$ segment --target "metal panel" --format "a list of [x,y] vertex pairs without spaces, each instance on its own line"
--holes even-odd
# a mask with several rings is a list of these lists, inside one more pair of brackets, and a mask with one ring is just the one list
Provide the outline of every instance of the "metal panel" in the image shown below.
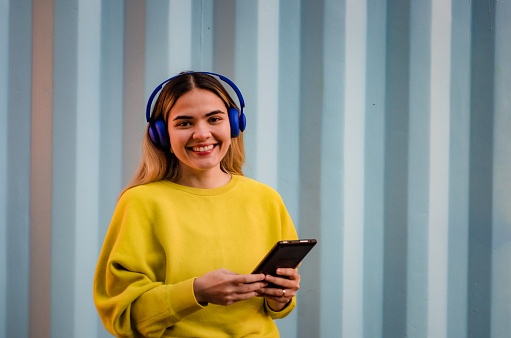
[[[380,336],[499,337],[511,335],[510,283],[511,243],[510,193],[511,153],[509,89],[511,85],[511,7],[507,1],[375,0],[317,0],[123,1],[55,0],[53,41],[37,34],[31,42],[53,57],[51,100],[40,100],[37,84],[42,79],[40,69],[33,67],[34,93],[30,96],[30,69],[32,55],[30,40],[32,7],[29,1],[2,1],[3,28],[0,53],[1,99],[0,190],[0,270],[3,276],[0,292],[0,335],[25,336],[51,324],[51,336],[81,337],[108,337],[93,306],[91,282],[99,250],[120,189],[131,177],[139,159],[141,138],[145,129],[144,108],[148,95],[159,82],[187,69],[219,72],[234,80],[244,94],[248,124],[245,134],[247,161],[246,174],[274,187],[281,193],[301,237],[316,237],[320,243],[300,268],[302,279],[297,308],[289,318],[277,321],[282,337],[376,337]],[[40,272],[31,253],[51,251],[51,255],[38,255],[42,265],[50,266],[51,297],[28,298],[29,285]],[[39,162],[51,173],[51,186],[28,176],[37,172]],[[51,209],[51,228],[37,226],[44,205]],[[30,111],[39,123],[52,125],[53,130],[30,129]],[[37,153],[51,142],[51,161]],[[33,317],[41,308],[50,308],[51,316]],[[39,103],[53,114],[37,115]],[[35,9],[34,24],[46,14]]]
[[491,311],[492,315],[491,328],[491,337],[498,337],[511,335],[511,288],[511,275],[510,271],[511,261],[511,207],[511,193],[511,162],[510,158],[511,150],[511,103],[508,92],[511,87],[511,36],[511,2],[496,2],[494,20],[495,18],[495,61],[494,132],[493,193],[493,219],[492,260]]
[[53,114],[52,205],[51,287],[51,336],[71,336],[75,335],[74,326],[74,314],[76,306],[75,291],[75,273],[76,215],[76,194],[77,181],[76,172],[77,119],[78,43],[77,39],[78,33],[78,1],[66,1],[58,0],[54,2],[55,9],[54,18]]
[[[7,235],[8,183],[8,164],[7,159],[9,146],[8,137],[8,120],[9,122],[8,111],[9,81],[8,82],[9,66],[9,2],[4,1],[0,3],[0,69],[0,106],[0,248],[0,276],[7,276],[7,258],[8,260],[7,245],[8,242]],[[0,335],[5,336],[7,333],[7,278],[0,278],[0,309]]]
[[31,94],[32,34],[32,23],[31,19],[32,7],[31,0],[23,2],[10,2],[8,9],[8,55],[7,66],[8,72],[5,79],[8,84],[6,99],[7,109],[5,136],[7,143],[7,151],[5,158],[1,159],[7,165],[5,182],[0,183],[6,192],[5,217],[6,227],[5,245],[2,250],[7,251],[6,270],[4,275],[6,288],[0,292],[4,292],[5,305],[5,336],[27,336],[29,323],[30,233],[30,170]]

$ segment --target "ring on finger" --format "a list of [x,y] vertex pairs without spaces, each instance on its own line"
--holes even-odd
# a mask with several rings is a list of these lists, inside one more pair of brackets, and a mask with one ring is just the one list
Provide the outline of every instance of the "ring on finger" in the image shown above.
[[282,289],[282,293],[281,298],[285,297],[286,293],[286,290],[284,289]]

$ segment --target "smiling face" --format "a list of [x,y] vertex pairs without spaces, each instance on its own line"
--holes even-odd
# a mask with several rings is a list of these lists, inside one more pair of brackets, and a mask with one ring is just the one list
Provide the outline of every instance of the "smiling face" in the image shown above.
[[179,97],[169,112],[168,121],[168,126],[171,148],[179,162],[181,170],[181,178],[199,177],[207,175],[211,178],[223,178],[226,174],[220,169],[220,163],[226,154],[231,143],[230,132],[230,126],[226,107],[223,101],[211,91],[196,88]]

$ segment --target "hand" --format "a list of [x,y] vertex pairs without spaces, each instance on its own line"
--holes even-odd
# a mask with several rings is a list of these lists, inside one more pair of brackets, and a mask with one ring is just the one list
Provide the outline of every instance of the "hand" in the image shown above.
[[200,303],[211,303],[221,305],[230,305],[242,300],[246,300],[260,295],[257,291],[266,286],[265,278],[265,274],[259,274],[241,275],[225,269],[219,269],[207,273],[201,277],[195,279],[193,286],[196,299]]
[[299,283],[300,279],[300,276],[296,270],[291,268],[280,268],[275,272],[279,275],[289,277],[289,279],[267,275],[265,279],[268,282],[280,286],[279,288],[263,288],[258,291],[260,295],[267,299],[269,307],[275,311],[280,311],[287,305],[296,294],[300,287]]

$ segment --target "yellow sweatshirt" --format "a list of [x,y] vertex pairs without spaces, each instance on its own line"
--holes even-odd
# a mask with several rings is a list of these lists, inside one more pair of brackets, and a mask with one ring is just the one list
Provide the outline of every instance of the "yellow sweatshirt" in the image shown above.
[[115,210],[97,265],[94,283],[94,298],[97,309],[105,327],[113,334],[119,337],[229,337],[253,336],[278,337],[278,329],[272,320],[287,316],[295,306],[295,299],[282,311],[274,312],[267,305],[263,298],[257,297],[228,306],[213,305],[201,306],[194,297],[193,280],[210,271],[222,268],[241,274],[249,274],[277,241],[297,239],[297,235],[288,213],[278,193],[269,187],[246,177],[234,176],[226,186],[213,189],[201,189],[186,187],[167,181],[161,181],[131,188],[122,195]]

